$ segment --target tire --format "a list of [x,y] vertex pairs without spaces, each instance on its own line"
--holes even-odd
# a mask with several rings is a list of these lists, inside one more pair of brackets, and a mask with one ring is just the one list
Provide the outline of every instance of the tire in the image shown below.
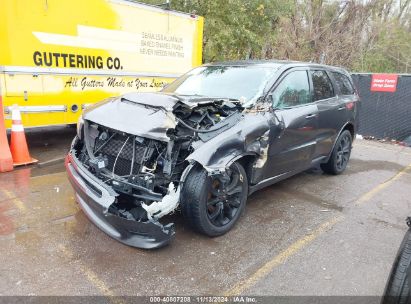
[[383,299],[381,304],[406,304],[411,302],[409,279],[408,275],[410,272],[409,268],[411,267],[411,228],[406,233],[400,247],[393,265],[386,287]]
[[346,168],[350,157],[352,145],[352,136],[349,130],[344,130],[340,135],[337,140],[334,147],[328,162],[320,165],[322,170],[326,173],[330,174],[335,175],[341,174]]
[[241,164],[234,162],[228,170],[229,177],[225,180],[218,177],[210,177],[206,171],[200,166],[195,166],[189,173],[185,180],[182,190],[181,202],[180,204],[184,218],[193,229],[208,236],[213,237],[222,235],[229,231],[237,222],[244,210],[248,194],[248,182],[246,173]]

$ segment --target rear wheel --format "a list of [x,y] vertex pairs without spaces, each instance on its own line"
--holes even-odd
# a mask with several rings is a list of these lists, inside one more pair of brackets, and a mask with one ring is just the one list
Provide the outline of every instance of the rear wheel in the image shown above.
[[248,180],[244,169],[241,164],[234,162],[227,170],[227,176],[209,176],[207,172],[199,166],[192,169],[186,178],[182,191],[181,204],[183,215],[188,223],[196,230],[209,236],[218,236],[223,234],[230,230],[238,220],[245,207],[248,191]]
[[328,162],[324,164],[321,164],[321,169],[325,172],[329,174],[337,175],[342,173],[346,168],[348,164],[351,152],[352,144],[352,136],[349,130],[344,130],[340,135],[337,140]]

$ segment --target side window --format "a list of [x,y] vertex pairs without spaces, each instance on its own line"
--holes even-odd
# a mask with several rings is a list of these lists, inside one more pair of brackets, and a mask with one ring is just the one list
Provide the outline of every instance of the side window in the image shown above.
[[274,108],[279,108],[279,109],[302,105],[311,102],[310,90],[309,87],[308,76],[306,71],[294,71],[287,75],[279,84],[271,95]]
[[332,74],[335,80],[337,86],[341,95],[350,95],[354,94],[354,90],[352,85],[349,79],[346,75],[337,72],[333,72]]
[[330,98],[334,96],[335,96],[332,84],[326,72],[325,71],[317,70],[319,71],[315,71],[311,72],[313,84],[314,99],[315,101]]

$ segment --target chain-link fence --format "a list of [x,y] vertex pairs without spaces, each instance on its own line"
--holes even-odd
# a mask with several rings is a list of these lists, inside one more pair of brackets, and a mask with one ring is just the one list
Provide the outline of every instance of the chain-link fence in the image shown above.
[[373,92],[369,89],[371,88],[372,74],[352,74],[353,81],[359,93],[361,99],[360,116],[360,125],[358,133],[364,136],[372,136],[379,139],[393,139],[401,141],[411,135],[411,74],[403,75],[398,75],[396,90],[395,92]]

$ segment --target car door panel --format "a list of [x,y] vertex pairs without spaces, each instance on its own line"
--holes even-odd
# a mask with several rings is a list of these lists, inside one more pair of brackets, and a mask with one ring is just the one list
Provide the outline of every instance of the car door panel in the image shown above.
[[[281,122],[278,124],[273,124],[269,141],[268,152],[268,163],[264,176],[268,179],[289,172],[295,172],[303,170],[311,164],[312,159],[316,144],[316,137],[318,129],[318,109],[316,104],[312,102],[307,71],[306,69],[300,69],[291,71],[283,77],[272,93],[272,97],[275,109],[272,114],[274,119]],[[278,131],[279,125],[280,125],[282,130]]]
[[345,116],[345,106],[338,97],[334,97],[329,99],[325,100],[318,101],[317,104],[319,112],[319,125],[317,137],[317,148],[315,154],[315,158],[323,156],[327,156],[331,150],[338,134],[341,129],[346,121]]
[[276,114],[284,123],[284,128],[279,135],[270,139],[268,154],[270,166],[266,178],[293,171],[300,171],[305,169],[310,166],[313,155],[316,145],[316,136],[318,125],[318,111],[315,103],[297,108],[278,110]]
[[340,130],[343,126],[345,121],[345,116],[343,112],[345,109],[344,105],[336,93],[332,80],[326,70],[310,70],[310,77],[313,89],[313,97],[318,107],[319,115],[318,121],[317,144],[314,154],[315,159],[328,156],[331,150]]

